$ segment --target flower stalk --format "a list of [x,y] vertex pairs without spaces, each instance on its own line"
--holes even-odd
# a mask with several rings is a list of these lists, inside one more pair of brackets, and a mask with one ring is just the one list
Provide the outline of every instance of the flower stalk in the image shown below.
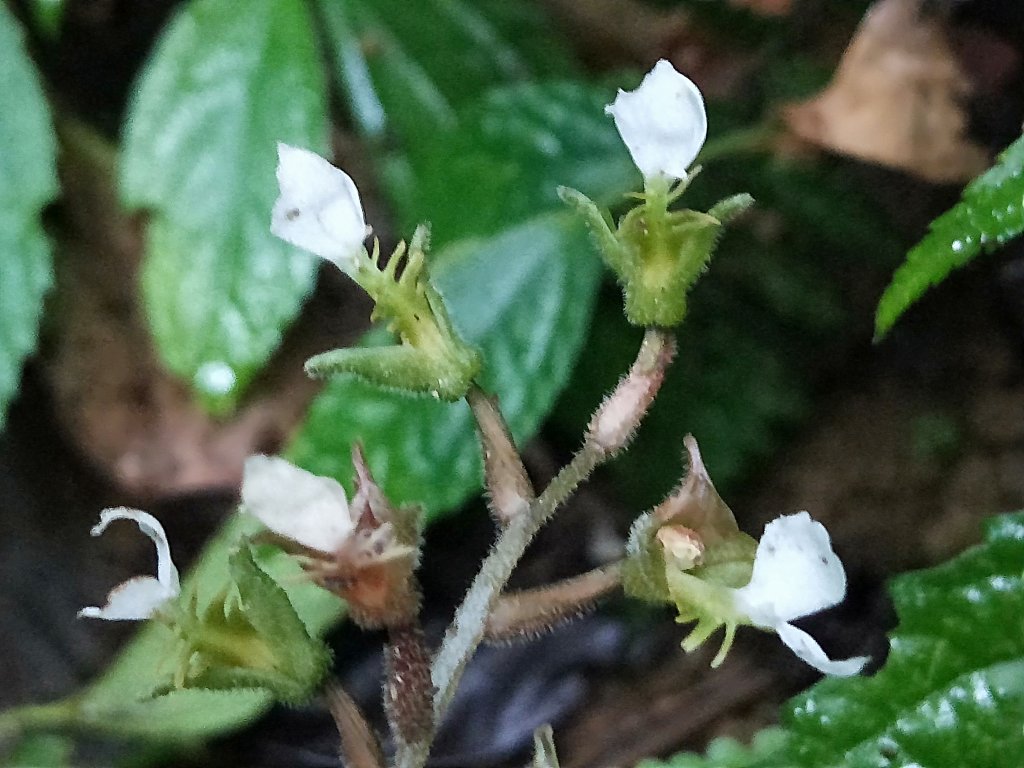
[[[536,534],[581,483],[601,464],[613,456],[606,447],[589,434],[582,447],[530,505],[524,514],[515,515],[504,529],[475,577],[444,638],[432,665],[432,679],[434,687],[434,723],[441,723],[467,664],[487,632],[487,623],[513,571]],[[630,434],[638,425],[663,378],[664,371],[673,357],[675,341],[669,332],[661,328],[648,328],[631,373],[651,380],[653,389],[636,398],[635,406],[623,410],[632,415],[636,423],[628,424],[623,420],[620,426]],[[398,765],[402,768],[419,768],[426,763],[433,733],[399,753]],[[607,401],[619,402],[627,398],[623,391],[635,389],[628,376],[620,382]]]

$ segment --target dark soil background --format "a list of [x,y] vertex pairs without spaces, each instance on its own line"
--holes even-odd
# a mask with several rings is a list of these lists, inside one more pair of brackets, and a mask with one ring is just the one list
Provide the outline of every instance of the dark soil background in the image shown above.
[[[834,656],[868,653],[881,664],[893,618],[884,585],[890,575],[944,560],[980,538],[980,524],[988,515],[1024,507],[1024,249],[1018,243],[958,274],[911,311],[884,343],[873,347],[866,337],[837,354],[806,360],[819,382],[814,414],[730,502],[743,528],[753,533],[778,514],[807,508],[828,527],[850,576],[850,597],[841,607],[802,622]],[[711,737],[725,734],[745,738],[777,716],[778,704],[815,680],[815,676],[770,635],[742,631],[726,664],[713,674],[707,667],[714,648],[686,656],[677,647],[685,632],[662,613],[613,599],[599,613],[557,630],[532,644],[484,649],[471,666],[437,749],[436,765],[521,765],[535,726],[553,722],[565,767],[627,765],[643,757],[702,747]],[[31,361],[0,442],[0,707],[47,700],[72,692],[99,672],[133,628],[76,623],[74,613],[124,577],[149,569],[148,544],[121,530],[95,541],[87,533],[102,507],[141,502],[89,464],[55,417],[54,397],[43,361]],[[58,48],[40,47],[58,101],[108,131],[113,130],[139,61],[175,2],[70,1],[68,30]],[[610,475],[601,472],[539,538],[515,578],[521,587],[590,569],[614,552],[636,511],[622,505]],[[337,766],[334,727],[324,708],[316,703],[304,709],[279,709],[247,731],[224,738],[189,757],[189,764],[235,766]],[[494,534],[480,504],[430,528],[423,575],[429,630],[439,634]],[[146,507],[165,522],[180,566],[185,566],[235,502],[231,490],[144,499]],[[344,626],[331,637],[346,686],[379,718],[379,637],[362,637]],[[907,229],[915,232],[953,201],[957,192],[904,181],[917,195],[892,194],[887,204],[896,219],[913,210]],[[541,484],[575,447],[549,429],[525,448],[528,469]],[[1024,28],[1015,3],[962,2],[964,12],[997,25]],[[1013,134],[1020,119],[995,102],[976,105],[978,124],[993,134]],[[858,326],[869,328],[873,304],[861,302]],[[341,289],[325,281],[312,304]],[[110,753],[97,746],[95,760],[102,762]]]

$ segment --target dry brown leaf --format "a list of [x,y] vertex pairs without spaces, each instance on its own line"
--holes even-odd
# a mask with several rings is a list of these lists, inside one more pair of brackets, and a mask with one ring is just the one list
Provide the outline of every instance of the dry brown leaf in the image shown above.
[[967,120],[962,103],[970,88],[951,47],[942,21],[921,15],[921,0],[880,0],[869,10],[845,53],[828,88],[812,100],[787,107],[783,114],[790,129],[800,139],[833,151],[903,170],[933,182],[950,183],[971,179],[989,164],[986,152],[964,136]]

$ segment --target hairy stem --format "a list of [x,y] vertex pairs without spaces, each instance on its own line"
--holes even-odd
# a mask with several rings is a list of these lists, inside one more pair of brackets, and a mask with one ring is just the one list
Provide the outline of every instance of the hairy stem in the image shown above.
[[487,619],[485,630],[485,642],[499,642],[538,635],[551,629],[563,621],[581,616],[593,609],[599,600],[621,585],[621,563],[614,563],[550,585],[504,594],[497,600]]
[[[537,532],[597,466],[613,454],[588,436],[583,446],[531,504],[526,513],[514,516],[503,531],[479,571],[457,611],[435,659],[432,669],[434,696],[434,724],[441,723],[466,666],[484,636],[488,617],[514,569]],[[663,328],[649,327],[629,376],[623,379],[609,398],[618,400],[617,394],[636,375],[644,376],[659,385],[674,351],[674,337]],[[406,749],[397,764],[403,768],[418,768],[426,763],[432,735]],[[648,391],[644,407],[635,409],[635,421],[640,422],[654,393]]]
[[417,622],[409,625],[389,628],[389,639],[385,649],[386,680],[384,702],[391,728],[400,752],[404,751],[406,745],[418,743],[430,736],[433,730],[433,687],[431,682],[430,655],[422,630]]

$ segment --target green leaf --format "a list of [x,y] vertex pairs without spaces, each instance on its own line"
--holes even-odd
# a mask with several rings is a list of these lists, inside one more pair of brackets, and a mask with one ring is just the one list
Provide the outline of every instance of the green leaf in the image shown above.
[[690,753],[680,753],[664,761],[646,760],[639,763],[636,768],[755,768],[769,764],[773,765],[785,743],[786,733],[780,728],[767,728],[755,733],[750,747],[742,745],[734,739],[724,738],[715,739],[708,746],[705,755]]
[[144,738],[150,741],[193,742],[230,730],[259,715],[272,703],[272,695],[264,689],[211,690],[207,689],[180,689],[140,701],[122,700],[102,709],[82,705],[74,723],[77,728],[85,728],[94,733],[100,733],[128,738]]
[[573,187],[606,206],[620,202],[623,193],[639,185],[640,178],[610,118],[602,110],[609,97],[608,90],[574,82],[549,82],[495,88],[460,111],[458,129],[433,137],[411,162],[416,183],[397,202],[401,216],[410,226],[421,220],[431,221],[434,240],[442,244],[459,237],[488,233],[542,210],[564,208],[556,193],[559,185]]
[[22,31],[6,5],[0,3],[0,148],[0,240],[0,261],[3,265],[3,277],[0,281],[0,429],[3,425],[6,405],[17,389],[23,360],[35,348],[43,298],[52,281],[52,255],[40,218],[41,210],[57,193],[55,136],[39,79],[25,48]]
[[[431,268],[432,279],[445,299],[454,323],[464,338],[481,349],[485,362],[482,385],[498,394],[514,435],[521,441],[535,431],[567,379],[589,319],[601,266],[589,250],[584,232],[565,213],[539,216],[490,238],[461,240],[436,253]],[[335,380],[317,399],[304,428],[287,451],[292,459],[310,471],[348,481],[352,473],[348,450],[353,441],[363,440],[369,463],[386,493],[396,502],[420,502],[433,514],[451,509],[480,487],[481,467],[472,417],[465,403],[450,404],[381,390],[356,380]]]
[[929,232],[907,255],[905,263],[897,270],[879,302],[875,319],[876,339],[882,338],[901,315],[931,287],[942,281],[954,269],[963,266],[983,252],[991,252],[1024,231],[1024,135],[1001,154],[995,165],[967,186],[958,204],[931,223]]
[[662,763],[643,763],[642,768],[839,768],[890,768],[916,766],[923,768],[961,768],[968,765],[989,768],[1018,768],[1024,748],[1024,573],[1024,511],[995,518],[987,523],[984,543],[939,566],[897,577],[890,588],[899,622],[890,639],[890,653],[883,668],[873,676],[825,679],[785,706],[784,729],[772,729],[756,738],[750,752],[733,743],[710,747],[706,759],[685,753]]
[[826,680],[792,702],[785,719],[792,733],[789,756],[801,766],[896,766],[919,765],[928,768],[960,768],[966,764],[996,768],[1017,768],[1024,748],[1024,582],[1024,512],[994,518],[986,527],[985,542],[941,566],[897,577],[890,588],[899,622],[890,639],[891,651],[884,667],[873,677]]
[[36,734],[25,738],[7,755],[3,764],[12,768],[21,768],[28,766],[35,768],[70,768],[73,764],[74,743],[66,736],[47,734]]
[[174,17],[141,76],[126,120],[121,172],[121,193],[126,206],[150,211],[143,279],[144,299],[158,348],[172,370],[190,381],[209,408],[226,411],[274,349],[312,284],[317,260],[284,244],[269,233],[269,214],[277,189],[274,176],[277,140],[323,151],[326,146],[325,85],[306,4],[289,0],[250,0],[242,13],[232,0],[195,0]]
[[[325,22],[325,31],[346,105],[359,131],[381,150],[378,169],[406,227],[433,218],[433,212],[416,208],[426,197],[417,191],[424,178],[418,159],[435,151],[463,121],[460,112],[496,86],[520,84],[533,77],[571,77],[578,72],[564,42],[551,33],[552,26],[535,3],[509,3],[504,0],[428,0],[416,3],[392,0],[320,0],[317,6]],[[472,187],[460,202],[467,213],[486,199]],[[488,234],[493,231],[476,228],[472,234]],[[460,199],[449,191],[444,199]]]
[[317,6],[324,20],[342,90],[357,127],[369,138],[381,140],[390,134],[407,146],[428,143],[437,130],[454,126],[456,109],[496,84],[520,81],[532,76],[566,76],[576,71],[564,45],[550,34],[551,26],[533,3],[509,3],[504,0],[426,0],[412,4],[401,0],[320,0]]
[[44,38],[52,41],[59,37],[66,9],[65,0],[29,0],[28,9],[35,25]]

